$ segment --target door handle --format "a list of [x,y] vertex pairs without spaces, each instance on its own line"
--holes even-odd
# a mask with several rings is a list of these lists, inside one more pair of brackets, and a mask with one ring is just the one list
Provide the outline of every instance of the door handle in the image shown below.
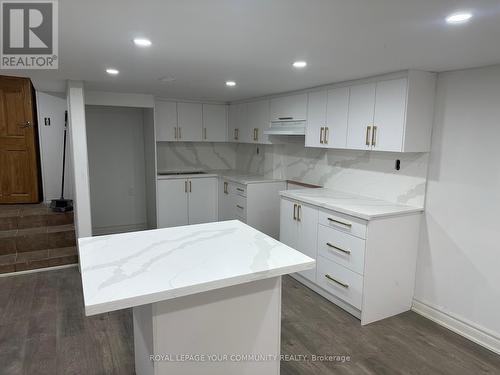
[[323,144],[324,142],[323,137],[324,139],[324,127],[321,127],[320,130],[320,144]]
[[296,220],[297,220],[296,214],[297,204],[294,204],[293,219]]
[[349,284],[347,284],[338,280],[334,278],[328,274],[325,274],[325,278],[345,288],[349,288]]
[[224,193],[227,194],[228,194],[228,183],[226,182],[224,182]]
[[327,246],[336,250],[342,252],[346,254],[351,254],[351,251],[349,250],[343,249],[328,242],[326,244]]
[[20,123],[19,126],[21,128],[28,128],[32,127],[32,123],[29,121],[25,121],[27,122]]
[[278,117],[278,120],[293,120],[293,117]]
[[207,137],[207,128],[204,128],[204,138],[206,141]]
[[189,192],[192,192],[192,183],[190,179],[189,182]]
[[181,131],[181,127],[178,127],[178,138],[181,139],[182,138]]
[[187,193],[187,181],[185,181],[185,193]]
[[174,139],[177,139],[178,137],[178,131],[177,127],[174,127]]
[[299,221],[300,223],[301,219],[301,206],[299,203],[297,211],[297,221]]
[[371,126],[367,126],[366,131],[366,138],[365,142],[367,146],[370,146],[370,140]]
[[329,132],[329,127],[325,127],[324,140],[324,144],[328,144]]
[[371,143],[373,147],[374,146],[376,145],[377,128],[377,126],[373,126],[372,139]]

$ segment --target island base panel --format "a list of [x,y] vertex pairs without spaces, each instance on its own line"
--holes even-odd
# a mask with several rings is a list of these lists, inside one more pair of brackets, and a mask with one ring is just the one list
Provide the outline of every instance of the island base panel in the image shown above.
[[[136,371],[137,375],[161,375],[165,374],[188,375],[235,375],[279,375],[280,338],[281,320],[281,277],[274,277],[164,301],[134,308],[134,334]],[[154,360],[149,359],[151,355],[155,356]]]

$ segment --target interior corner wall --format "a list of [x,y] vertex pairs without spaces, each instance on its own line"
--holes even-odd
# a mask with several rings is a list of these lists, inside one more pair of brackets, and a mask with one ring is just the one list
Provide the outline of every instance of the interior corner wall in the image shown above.
[[75,230],[78,238],[92,236],[89,177],[88,165],[86,125],[83,82],[79,81],[68,81],[67,93],[68,120],[70,148],[72,151],[72,158],[74,178],[73,183],[75,218]]
[[[65,94],[59,93],[50,93],[37,91],[37,108],[42,174],[43,189],[45,202],[49,202],[53,199],[60,198],[61,192],[62,163],[64,125],[65,112],[67,109],[67,99]],[[65,175],[64,198],[73,199],[73,171],[72,154],[69,144],[69,135],[66,144],[66,154]],[[45,119],[50,121],[46,124]]]
[[436,110],[430,157],[424,219],[421,228],[415,295],[415,309],[500,354],[500,274],[499,270],[500,248],[498,237],[500,226],[498,215],[500,211],[500,148],[498,144],[500,137],[500,66],[495,66],[438,74]]

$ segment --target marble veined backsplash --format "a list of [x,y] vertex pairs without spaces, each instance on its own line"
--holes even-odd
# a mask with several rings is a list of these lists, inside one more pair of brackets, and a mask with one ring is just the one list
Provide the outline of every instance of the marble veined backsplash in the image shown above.
[[[424,206],[428,157],[428,153],[396,153],[304,148],[303,138],[297,138],[294,143],[267,145],[235,144],[229,143],[171,143],[164,142],[158,143],[158,170],[235,169],[246,172],[264,175],[268,177],[296,180],[338,190],[420,207]],[[395,167],[396,158],[401,161],[401,169],[396,172]]]

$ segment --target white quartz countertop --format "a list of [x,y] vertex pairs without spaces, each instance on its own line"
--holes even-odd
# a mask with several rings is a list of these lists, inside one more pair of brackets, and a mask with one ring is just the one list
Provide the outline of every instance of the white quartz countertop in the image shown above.
[[384,217],[423,212],[423,208],[416,207],[399,204],[373,198],[366,197],[324,188],[317,188],[311,189],[289,190],[280,192],[281,196],[307,203],[363,219],[368,220]]
[[[182,174],[166,175],[158,175],[158,179],[172,179],[187,178],[220,177],[230,181],[246,185],[246,184],[259,183],[275,182],[284,181],[284,179],[279,179],[269,178],[262,175],[254,174],[249,173],[236,170],[202,170],[203,174],[190,174],[188,170],[187,172]],[[179,172],[177,171],[161,171],[164,172]]]
[[147,304],[257,280],[269,278],[313,268],[315,263],[313,259],[293,249],[239,221],[227,221],[162,229],[84,238],[79,239],[79,254],[86,316]]

